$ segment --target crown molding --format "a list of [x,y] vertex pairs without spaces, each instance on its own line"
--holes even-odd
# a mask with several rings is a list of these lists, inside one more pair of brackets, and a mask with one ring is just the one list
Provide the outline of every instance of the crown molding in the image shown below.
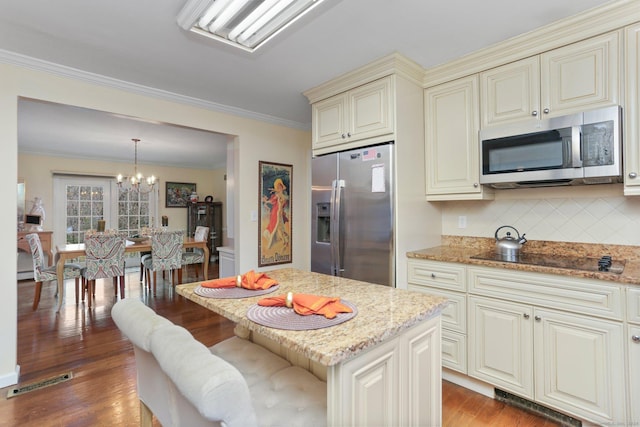
[[0,49],[0,62],[20,67],[48,73],[76,80],[146,96],[200,108],[211,111],[228,114],[249,119],[300,130],[309,131],[311,127],[309,123],[301,123],[243,109],[208,101],[138,84],[84,71]]
[[424,71],[423,67],[406,57],[396,52],[335,78],[327,82],[308,90],[302,93],[309,99],[310,104],[346,91],[370,82],[391,75],[395,75],[403,77],[419,86],[422,86]]
[[550,50],[609,32],[621,29],[625,26],[640,21],[640,9],[638,0],[617,0],[550,24],[524,34],[517,36],[444,64],[430,68],[425,71],[423,84],[425,88],[483,71],[512,62],[543,53]]

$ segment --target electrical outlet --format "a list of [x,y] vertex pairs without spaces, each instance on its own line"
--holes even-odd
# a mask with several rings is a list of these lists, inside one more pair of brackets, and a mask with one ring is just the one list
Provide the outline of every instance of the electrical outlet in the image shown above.
[[458,227],[459,229],[463,229],[467,227],[467,217],[465,216],[459,216],[458,219]]
[[250,213],[250,219],[252,222],[256,222],[258,220],[258,216],[257,211],[253,210]]

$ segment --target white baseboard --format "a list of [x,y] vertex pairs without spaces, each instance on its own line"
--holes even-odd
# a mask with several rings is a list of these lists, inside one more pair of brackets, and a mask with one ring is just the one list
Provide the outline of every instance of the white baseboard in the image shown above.
[[2,388],[17,384],[19,379],[20,369],[20,365],[16,365],[16,368],[14,373],[4,374],[6,375],[0,375],[0,388]]
[[443,367],[442,372],[442,377],[443,379],[473,391],[481,394],[490,398],[495,398],[494,386],[460,373],[448,369]]

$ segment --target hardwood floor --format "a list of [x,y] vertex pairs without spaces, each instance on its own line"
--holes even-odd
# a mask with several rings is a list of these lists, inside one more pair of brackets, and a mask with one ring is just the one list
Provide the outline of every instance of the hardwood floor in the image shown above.
[[[139,409],[136,391],[136,373],[132,347],[115,326],[110,316],[110,310],[116,300],[111,281],[98,281],[95,305],[89,310],[82,302],[75,306],[73,280],[65,282],[66,297],[61,312],[56,314],[55,284],[46,284],[43,288],[39,309],[34,312],[31,308],[35,286],[33,281],[18,281],[18,362],[21,368],[19,387],[69,372],[74,376],[71,380],[10,398],[5,398],[11,387],[0,390],[0,426],[139,426]],[[443,425],[452,427],[475,426],[491,426],[550,427],[559,425],[447,382],[443,382]],[[133,271],[126,277],[126,297],[139,298],[160,314],[185,327],[199,340],[208,346],[233,335],[233,323],[175,294],[168,283],[159,284],[156,297],[150,296],[139,282],[139,272]],[[212,263],[209,272],[209,278],[217,277],[217,265]],[[188,273],[184,272],[183,282],[193,281],[193,268]]]

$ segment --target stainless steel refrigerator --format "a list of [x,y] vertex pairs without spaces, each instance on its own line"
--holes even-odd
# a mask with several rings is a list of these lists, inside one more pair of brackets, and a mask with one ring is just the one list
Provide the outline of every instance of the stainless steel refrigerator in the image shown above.
[[393,153],[393,143],[318,156],[312,159],[312,206],[311,271],[350,278],[395,287],[394,234]]

